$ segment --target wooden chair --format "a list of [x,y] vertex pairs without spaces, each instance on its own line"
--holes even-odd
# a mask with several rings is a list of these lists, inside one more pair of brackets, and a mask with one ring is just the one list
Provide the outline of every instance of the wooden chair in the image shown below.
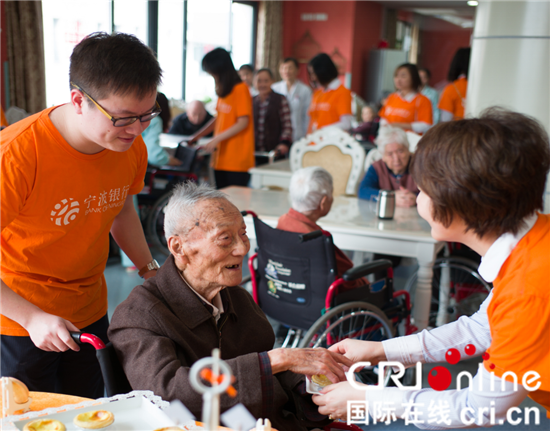
[[304,167],[315,166],[320,166],[326,169],[333,177],[334,191],[334,196],[343,195],[356,195],[358,185],[363,176],[364,170],[365,151],[358,142],[347,133],[336,127],[326,127],[303,138],[292,145],[290,152],[290,166],[292,172]]

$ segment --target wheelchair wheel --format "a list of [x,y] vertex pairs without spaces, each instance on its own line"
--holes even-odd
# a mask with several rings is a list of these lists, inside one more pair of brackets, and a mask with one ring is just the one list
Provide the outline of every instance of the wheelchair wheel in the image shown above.
[[[379,308],[369,303],[357,301],[342,304],[330,310],[324,315],[319,318],[307,332],[301,341],[299,347],[303,348],[310,347],[322,347],[326,348],[338,342],[348,338],[367,341],[381,341],[392,338],[394,333],[393,325]],[[364,369],[358,373],[360,379],[367,384],[378,384],[378,370],[375,366],[368,369]],[[390,372],[389,369],[385,379],[385,384],[389,382]]]
[[[477,270],[479,264],[469,259],[451,256],[436,259],[433,267],[432,294],[430,312],[428,326],[435,327],[437,323],[437,318],[440,302],[439,297],[440,287],[446,276],[450,277],[449,283],[450,287],[449,298],[449,304],[447,310],[447,322],[453,321],[462,316],[469,316],[476,312],[481,304],[488,296],[492,286],[481,278]],[[409,279],[405,288],[411,294],[411,299],[414,303],[417,284],[417,274],[413,274]]]
[[149,212],[147,219],[147,236],[152,245],[160,252],[169,257],[170,254],[164,232],[164,210],[172,194],[170,192],[163,195],[154,203]]

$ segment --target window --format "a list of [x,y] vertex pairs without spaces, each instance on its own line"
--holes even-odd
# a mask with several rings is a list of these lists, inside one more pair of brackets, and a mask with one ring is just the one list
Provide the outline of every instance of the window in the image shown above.
[[45,55],[46,85],[46,98],[48,106],[58,105],[69,101],[69,60],[74,47],[88,34],[99,31],[110,31],[111,21],[111,12],[110,1],[82,0],[77,2],[65,0],[43,0],[44,51]]
[[[244,64],[253,63],[254,43],[254,27],[257,5],[252,2],[232,2],[228,0],[158,0],[158,57],[163,73],[163,82],[160,89],[168,98],[189,100],[198,99],[202,100],[215,99],[214,80],[201,69],[202,57],[213,48],[221,47],[230,51],[236,68]],[[46,94],[48,107],[69,101],[69,61],[73,48],[88,34],[99,31],[111,32],[112,27],[115,31],[133,34],[145,43],[148,43],[148,1],[142,0],[43,0],[43,15],[46,69]]]

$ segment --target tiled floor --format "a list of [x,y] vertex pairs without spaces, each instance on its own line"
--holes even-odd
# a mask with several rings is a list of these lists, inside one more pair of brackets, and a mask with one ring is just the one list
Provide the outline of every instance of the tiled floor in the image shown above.
[[[121,303],[129,294],[135,286],[141,284],[141,278],[135,273],[127,273],[123,267],[115,260],[109,263],[105,272],[108,287],[109,311],[109,317],[111,317],[117,305]],[[498,431],[525,430],[550,430],[550,420],[545,417],[544,409],[540,408],[540,425],[521,425],[513,426],[508,423],[497,427]],[[467,371],[473,375],[476,373],[479,360],[473,359],[463,361],[456,365],[440,364],[446,366],[451,372],[453,376],[451,388],[453,390],[457,374],[462,371]],[[416,271],[416,265],[399,266],[394,272],[395,278],[395,288],[399,289],[404,286],[408,277]],[[370,425],[362,428],[366,430],[377,429],[393,430],[414,429],[412,426],[406,426],[401,419],[389,425],[382,424]],[[438,364],[432,364],[423,366],[423,388],[429,388],[427,377],[430,370]],[[520,405],[522,409],[527,406],[539,406],[528,398]],[[157,253],[155,257],[161,265],[166,257]],[[247,268],[245,264],[245,272],[243,276],[247,275]]]

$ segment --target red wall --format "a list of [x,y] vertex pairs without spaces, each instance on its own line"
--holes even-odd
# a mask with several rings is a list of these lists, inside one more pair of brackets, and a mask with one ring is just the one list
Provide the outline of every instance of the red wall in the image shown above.
[[[308,29],[313,39],[321,46],[322,52],[332,55],[336,46],[346,60],[346,72],[351,72],[351,64],[353,41],[353,36],[355,1],[284,1],[283,6],[283,56],[292,56],[292,46],[301,39]],[[328,21],[301,21],[301,15],[305,13],[324,13],[328,15]],[[299,77],[304,82],[308,83],[306,65],[301,63]]]
[[5,111],[6,110],[5,101],[5,91],[4,62],[6,62],[8,57],[7,54],[7,23],[6,18],[5,7],[4,2],[0,1],[0,63],[0,102]]
[[[375,49],[380,39],[383,7],[379,3],[362,1],[285,1],[283,5],[283,53],[285,57],[292,55],[292,47],[308,30],[316,42],[321,46],[322,52],[332,55],[336,47],[346,60],[346,66],[345,71],[352,74],[351,90],[362,95],[365,85],[366,63],[370,49]],[[324,13],[328,15],[327,21],[301,21],[301,15],[305,13]],[[307,75],[306,64],[300,66],[300,79],[307,83]]]
[[357,1],[356,4],[353,42],[352,73],[352,82],[351,89],[363,98],[365,94],[366,84],[367,65],[370,51],[376,48],[381,38],[383,13],[383,6],[375,2]]
[[434,87],[441,87],[447,83],[446,79],[451,61],[455,53],[458,48],[471,46],[471,41],[472,29],[465,29],[450,23],[434,18],[428,18],[423,23],[420,35],[421,50],[418,62],[418,66],[428,68],[432,74],[431,85]]

